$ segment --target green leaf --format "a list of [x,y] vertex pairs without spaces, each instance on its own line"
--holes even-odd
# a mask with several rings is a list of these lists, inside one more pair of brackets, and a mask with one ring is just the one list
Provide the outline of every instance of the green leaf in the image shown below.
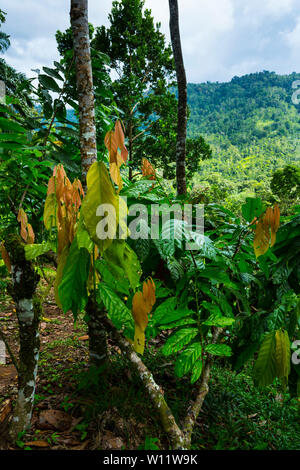
[[[165,314],[161,324],[165,325],[172,322],[176,322],[176,321],[185,317],[189,317],[195,313],[191,310],[187,308],[183,307],[179,307],[178,309],[174,310],[171,309]],[[168,328],[170,328],[169,325]]]
[[170,272],[172,279],[176,282],[180,280],[184,274],[184,270],[181,264],[174,258],[167,260],[167,266]]
[[177,298],[175,297],[170,297],[157,307],[153,315],[152,320],[154,325],[164,324],[164,320],[165,316],[169,314],[170,312],[171,311],[175,309],[177,304]]
[[39,81],[42,86],[48,90],[54,91],[55,92],[60,93],[60,88],[57,84],[55,80],[51,77],[47,75],[43,74],[39,74],[38,77]]
[[194,343],[184,350],[179,356],[176,361],[174,371],[176,376],[181,377],[187,373],[189,372],[201,355],[202,349],[201,345],[198,341],[197,343]]
[[106,250],[103,256],[107,263],[109,269],[112,273],[117,279],[123,279],[125,275],[129,281],[132,288],[135,289],[139,284],[140,277],[142,272],[138,259],[135,253],[127,244],[124,240],[119,240],[115,239],[112,243]]
[[[99,248],[101,255],[111,244],[116,234],[117,225],[119,210],[118,198],[116,194],[105,165],[103,162],[95,162],[90,168],[87,175],[87,183],[88,191],[83,201],[81,210],[84,220],[85,226],[89,233],[91,238]],[[97,224],[105,217],[96,215],[98,207],[104,204],[108,204],[116,211],[111,210],[106,219],[107,223],[106,228],[107,238],[103,239],[99,239],[97,232]]]
[[211,326],[223,327],[230,326],[235,322],[235,319],[234,318],[230,318],[213,314],[212,316],[211,314],[207,320],[203,322],[204,325]]
[[76,233],[76,237],[79,250],[81,248],[85,248],[90,254],[92,251],[94,246],[93,242],[90,237],[89,234],[84,225],[83,217],[81,215],[78,223],[78,227]]
[[178,330],[170,337],[168,339],[162,349],[162,353],[166,356],[173,354],[179,351],[195,337],[198,333],[198,329],[194,328],[184,328],[179,330]]
[[254,217],[259,217],[262,213],[263,211],[262,202],[260,198],[246,198],[246,202],[242,207],[242,212],[243,216],[247,222],[251,223],[253,221]]
[[288,376],[290,372],[290,358],[291,354],[290,343],[289,337],[287,331],[279,329],[275,332],[276,348],[275,354],[276,360],[276,373],[278,378],[284,378],[288,379]]
[[210,354],[213,355],[222,356],[226,356],[228,357],[232,355],[232,351],[230,347],[228,345],[222,344],[209,344],[205,346],[205,351]]
[[76,320],[77,314],[83,310],[87,303],[88,299],[87,287],[86,286],[89,274],[90,262],[90,253],[84,248],[78,248],[76,236],[72,243],[67,259],[63,273],[63,277],[58,289],[59,298],[61,302],[64,313],[71,309]]
[[185,317],[181,319],[174,322],[168,323],[169,324],[160,325],[158,328],[161,330],[173,329],[178,327],[181,326],[196,324],[197,322],[196,320],[191,317]]
[[202,372],[203,364],[202,360],[198,359],[195,363],[192,370],[191,381],[192,384],[196,382],[200,377]]
[[131,312],[125,305],[114,291],[109,288],[103,281],[98,286],[99,298],[103,303],[108,312],[108,316],[115,325],[117,329],[124,329],[124,333],[127,338],[134,339],[134,321]]
[[38,244],[34,244],[26,245],[24,249],[25,251],[25,256],[27,260],[32,260],[45,253],[53,249],[53,244],[50,242],[44,242],[46,243]]
[[261,387],[268,385],[272,383],[276,376],[276,346],[275,331],[274,331],[267,334],[264,339],[260,347],[258,357],[254,365],[253,373],[254,381],[254,385]]
[[3,130],[9,130],[18,133],[26,133],[27,131],[21,125],[16,122],[3,117],[0,117],[0,129]]
[[112,273],[109,268],[107,261],[103,259],[100,259],[95,261],[95,266],[96,268],[99,272],[101,276],[101,279],[113,290],[124,294],[129,297],[129,288],[130,290],[129,282],[126,278],[120,279],[116,279],[116,278]]
[[54,78],[58,79],[62,81],[64,80],[61,76],[57,71],[56,69],[51,68],[47,67],[43,67],[44,72],[49,75],[53,77]]

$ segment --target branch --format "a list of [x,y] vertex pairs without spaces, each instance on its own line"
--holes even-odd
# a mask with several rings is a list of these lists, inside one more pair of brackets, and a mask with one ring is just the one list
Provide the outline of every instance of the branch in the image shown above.
[[118,345],[131,364],[132,368],[137,372],[146,389],[153,404],[160,417],[161,422],[164,430],[170,439],[173,449],[185,449],[186,447],[183,433],[177,424],[173,415],[164,398],[163,392],[159,386],[156,383],[151,373],[134,350],[131,344],[126,339],[122,337],[109,319],[105,318],[103,320],[106,327],[111,333],[114,340]]

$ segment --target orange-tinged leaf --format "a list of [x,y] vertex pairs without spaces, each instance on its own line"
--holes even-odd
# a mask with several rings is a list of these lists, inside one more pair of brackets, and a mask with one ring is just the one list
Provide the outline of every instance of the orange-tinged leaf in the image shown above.
[[113,162],[111,163],[110,164],[110,174],[113,181],[118,187],[118,191],[120,191],[122,188],[123,184],[120,172],[120,169],[117,163]]
[[148,323],[148,309],[142,293],[142,292],[137,291],[135,294],[132,301],[132,312],[136,325],[138,325],[144,332],[146,328]]
[[119,120],[117,120],[115,124],[115,137],[118,147],[121,151],[121,157],[123,162],[126,163],[128,155],[128,152],[126,148],[124,140],[125,140],[124,133],[121,124]]
[[21,226],[20,230],[20,234],[24,241],[27,241],[28,234],[27,233],[27,225],[28,219],[26,214],[24,210],[22,208],[20,209],[19,210],[17,219],[19,223],[20,221]]
[[149,177],[150,180],[154,180],[156,179],[156,175],[154,167],[151,164],[147,159],[143,157],[142,160],[142,172],[143,176],[145,176]]
[[146,303],[148,310],[148,312],[149,314],[152,309],[153,305],[154,305],[156,300],[155,293],[155,285],[151,277],[148,280],[143,283],[143,296]]
[[55,177],[53,176],[49,179],[48,183],[47,196],[50,194],[55,193]]
[[254,242],[254,249],[256,257],[258,257],[266,253],[270,246],[272,247],[276,241],[276,233],[278,230],[280,222],[280,211],[277,203],[274,208],[268,207],[264,215],[259,220],[256,224]]
[[116,138],[115,133],[113,130],[109,130],[105,136],[104,141],[105,145],[109,152],[110,162],[110,163],[114,162],[117,163],[117,154],[118,146]]
[[28,234],[27,241],[29,244],[33,244],[35,240],[35,235],[33,230],[31,224],[27,224],[27,230]]
[[0,249],[2,258],[9,272],[11,272],[11,264],[10,260],[9,255],[4,245],[4,243],[3,241],[0,245]]

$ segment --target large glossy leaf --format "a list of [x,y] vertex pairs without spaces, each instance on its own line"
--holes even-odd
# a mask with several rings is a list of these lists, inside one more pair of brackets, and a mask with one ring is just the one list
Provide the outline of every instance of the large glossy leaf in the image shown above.
[[78,248],[76,236],[70,248],[63,272],[63,277],[58,289],[59,297],[64,313],[71,309],[75,318],[76,318],[79,312],[83,310],[87,303],[88,297],[87,288],[86,286],[89,274],[90,260],[90,253],[84,248]]
[[[119,210],[118,198],[115,192],[107,170],[103,162],[95,162],[88,171],[87,178],[87,186],[88,190],[82,204],[81,214],[83,215],[85,226],[91,238],[99,248],[101,255],[111,244],[116,234]],[[97,209],[104,204],[107,204],[110,209],[104,222],[104,215],[97,215]],[[99,238],[99,232],[97,228],[98,223],[102,221],[105,226],[104,230],[106,234],[104,239]]]
[[170,337],[168,339],[162,349],[163,354],[166,356],[173,354],[179,351],[195,337],[198,333],[198,329],[193,327],[189,328],[183,328],[178,330]]
[[24,247],[25,252],[25,256],[27,260],[32,260],[36,258],[53,249],[53,243],[49,242],[45,242],[41,244],[29,244]]
[[190,371],[198,359],[200,358],[202,350],[201,344],[199,342],[195,343],[194,343],[184,350],[179,356],[176,361],[175,366],[175,371],[174,369],[175,374],[179,377],[181,377]]
[[264,339],[261,345],[258,356],[254,366],[253,373],[254,381],[255,385],[262,387],[268,385],[272,383],[276,376],[276,344],[275,333],[274,331],[267,334]]
[[114,324],[118,329],[124,329],[125,336],[133,340],[134,336],[134,321],[131,312],[125,305],[115,292],[103,282],[100,282],[98,289],[99,295],[98,300],[102,301],[108,312],[108,316]]
[[231,356],[232,352],[231,348],[227,345],[223,344],[209,344],[205,347],[205,351],[210,354],[212,355],[223,356]]
[[115,239],[112,243],[106,250],[103,255],[107,263],[109,269],[116,278],[117,279],[124,279],[125,276],[129,281],[132,288],[135,289],[139,284],[140,277],[142,272],[138,259],[135,253],[124,240],[119,240]]

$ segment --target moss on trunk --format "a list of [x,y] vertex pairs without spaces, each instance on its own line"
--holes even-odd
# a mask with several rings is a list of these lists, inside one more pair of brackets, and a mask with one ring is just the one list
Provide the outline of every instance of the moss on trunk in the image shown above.
[[34,400],[36,378],[38,365],[40,341],[39,338],[39,325],[42,309],[41,303],[35,293],[40,277],[36,272],[31,262],[26,260],[25,255],[24,245],[18,236],[11,236],[5,242],[5,246],[10,258],[12,269],[12,281],[9,291],[16,305],[16,310],[18,319],[20,348],[19,357],[18,386],[18,395],[14,409],[12,422],[9,433],[11,438],[15,440],[19,433],[27,429],[30,425]]

